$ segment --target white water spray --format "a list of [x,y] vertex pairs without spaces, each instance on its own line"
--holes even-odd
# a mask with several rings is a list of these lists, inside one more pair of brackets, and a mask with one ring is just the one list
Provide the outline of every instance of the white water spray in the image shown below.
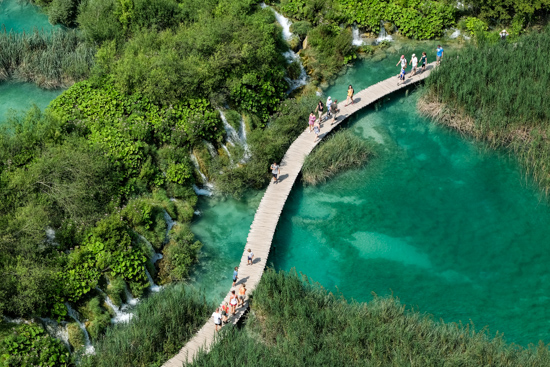
[[69,303],[65,303],[66,306],[68,311],[68,315],[75,320],[75,321],[83,332],[85,337],[85,351],[84,353],[88,355],[90,354],[94,354],[95,353],[95,349],[91,343],[89,335],[86,328],[83,323],[79,320],[78,315],[78,313],[71,307]]
[[242,162],[245,163],[251,156],[252,155],[249,147],[247,143],[246,128],[244,118],[241,117],[240,125],[240,129],[239,133],[240,139],[243,145],[244,150],[244,154]]
[[[289,50],[283,54],[289,63],[296,61],[300,64],[300,73],[297,79],[293,80],[287,77],[285,79],[289,84],[289,89],[286,94],[288,94],[299,87],[307,84],[307,74],[299,56],[293,51]],[[283,28],[282,32],[284,40],[289,41],[293,35],[290,29],[292,23],[289,19],[285,17],[270,7],[271,10],[273,11],[277,21]],[[269,7],[263,2],[259,5],[263,8]]]
[[376,44],[379,44],[383,42],[384,41],[392,41],[393,39],[393,37],[392,36],[387,34],[385,29],[384,26],[384,22],[382,21],[380,21],[380,31],[378,36],[376,40]]
[[212,157],[216,157],[217,156],[217,152],[214,146],[209,142],[205,140],[203,140],[203,141],[207,148],[209,152]]
[[209,183],[207,178],[201,170],[197,159],[194,154],[191,154],[191,160],[199,173],[201,177],[203,185],[207,188],[200,188],[194,184],[192,185],[194,190],[197,195],[208,196],[212,196],[213,184]]
[[57,323],[56,321],[49,318],[40,318],[44,327],[49,335],[60,340],[70,349],[69,337],[68,330],[66,322]]
[[145,272],[149,282],[150,286],[150,290],[153,292],[158,292],[164,287],[156,285],[152,277],[146,268],[145,267]]
[[355,24],[354,24],[352,28],[352,34],[353,38],[352,43],[354,46],[361,46],[365,43],[364,42],[360,35],[359,30]]

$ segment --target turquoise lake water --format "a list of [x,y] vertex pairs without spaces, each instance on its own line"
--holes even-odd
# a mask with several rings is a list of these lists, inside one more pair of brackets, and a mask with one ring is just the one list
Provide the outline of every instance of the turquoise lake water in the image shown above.
[[[33,84],[27,83],[11,82],[0,82],[0,123],[5,120],[10,111],[23,111],[28,109],[34,104],[38,106],[42,110],[47,107],[50,101],[57,97],[63,90],[44,90]],[[21,32],[25,31],[28,32],[34,29],[45,30],[50,30],[54,28],[48,21],[47,15],[41,12],[40,9],[33,5],[15,0],[0,0],[0,29],[6,28],[6,31]]]
[[53,27],[48,21],[47,15],[41,12],[39,8],[25,1],[9,0],[0,0],[0,31],[5,27],[7,32],[13,31],[16,32],[27,32],[35,30],[33,29],[44,30],[51,30]]
[[[416,111],[417,92],[393,94],[382,103],[365,110],[350,119],[349,126],[356,134],[376,143],[377,156],[365,168],[346,172],[322,186],[304,188],[300,181],[295,186],[282,213],[268,263],[285,270],[296,268],[329,289],[360,301],[370,301],[373,292],[379,295],[393,294],[403,303],[447,321],[473,322],[478,329],[487,325],[491,333],[503,332],[508,341],[524,345],[541,340],[550,343],[550,270],[550,207],[530,180],[524,176],[514,159],[502,152],[496,152],[420,117]],[[216,298],[230,286],[231,269],[238,263],[259,196],[255,200],[215,202],[218,199],[201,199],[202,215],[192,227],[208,249],[208,262],[217,265],[205,283],[198,278],[196,283]],[[345,97],[345,89],[350,82],[358,90],[397,73],[395,55],[380,63],[365,62],[356,64],[326,92],[334,98]]]

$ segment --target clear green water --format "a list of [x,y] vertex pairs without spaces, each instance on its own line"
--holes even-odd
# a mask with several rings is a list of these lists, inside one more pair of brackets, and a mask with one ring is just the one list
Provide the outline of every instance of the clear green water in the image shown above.
[[41,12],[39,8],[33,5],[28,2],[15,0],[0,0],[0,31],[5,27],[7,32],[14,31],[14,32],[31,31],[35,29],[42,30],[49,30],[54,27],[48,22],[48,16]]
[[[376,109],[370,108],[350,119],[350,127],[356,134],[378,142],[377,157],[363,169],[343,173],[323,186],[305,188],[299,183],[293,189],[282,215],[268,262],[278,269],[297,269],[329,289],[360,301],[370,301],[373,292],[382,295],[394,294],[405,304],[448,321],[473,322],[478,329],[488,325],[490,332],[503,332],[508,341],[525,345],[540,340],[550,343],[550,225],[550,208],[529,179],[523,176],[515,161],[503,152],[496,152],[431,123],[416,113],[417,93],[393,95]],[[204,276],[203,289],[219,294],[230,285],[231,269],[239,260],[256,205],[231,201],[220,203],[202,199],[203,215],[193,227],[208,247],[209,261],[215,265],[212,276]],[[392,58],[382,63],[362,62],[339,79],[328,93],[337,98],[345,97],[345,87],[351,82],[357,90],[395,74],[395,62]],[[210,271],[205,263],[202,274]]]
[[27,110],[35,104],[42,110],[48,106],[49,102],[63,92],[63,90],[44,90],[35,85],[30,83],[6,82],[0,84],[0,123],[5,120],[10,113],[15,113],[18,111]]
[[210,198],[200,198],[197,210],[201,212],[192,225],[192,229],[196,236],[204,245],[201,252],[199,265],[191,275],[190,284],[204,291],[209,300],[215,302],[221,302],[225,296],[232,282],[233,268],[239,264],[251,223],[262,196],[263,192],[254,192],[246,196],[243,200],[237,201],[232,199]]
[[[63,90],[45,90],[40,88],[33,84],[28,83],[8,82],[0,82],[0,123],[5,120],[9,113],[26,110],[35,104],[41,109],[46,108],[50,101],[57,97]],[[6,31],[21,32],[25,31],[28,32],[37,29],[49,30],[54,28],[48,21],[47,15],[41,12],[39,8],[23,1],[11,0],[0,0],[0,31],[5,27]]]

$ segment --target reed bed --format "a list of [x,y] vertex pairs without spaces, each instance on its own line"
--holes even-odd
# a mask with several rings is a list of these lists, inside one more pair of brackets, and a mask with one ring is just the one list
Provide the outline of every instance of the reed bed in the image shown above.
[[35,30],[31,33],[20,33],[6,32],[5,28],[0,34],[0,81],[10,79],[36,83],[40,87],[50,89],[70,86],[75,82],[85,79],[89,74],[94,61],[95,49],[85,44],[76,31],[55,30],[48,32]]
[[324,183],[329,179],[339,173],[347,169],[360,167],[366,163],[373,154],[373,150],[370,144],[366,141],[355,135],[350,130],[343,130],[336,133],[320,144],[305,160],[302,172],[302,179],[305,184],[314,185]]
[[213,306],[208,304],[198,292],[187,288],[180,284],[166,289],[143,299],[137,306],[133,317],[128,324],[119,324],[107,330],[105,336],[101,338],[95,346],[96,355],[84,357],[80,365],[92,367],[118,367],[159,366],[178,352],[181,348],[203,324],[212,311]]
[[286,273],[269,270],[263,276],[260,284],[254,293],[250,316],[243,330],[224,328],[221,333],[223,337],[208,354],[201,353],[191,366],[404,366],[550,366],[550,353],[546,345],[526,349],[508,344],[499,336],[492,338],[484,331],[475,331],[473,325],[464,326],[451,323],[437,322],[425,315],[408,310],[395,299],[374,297],[370,303],[348,302],[342,297],[331,294],[321,287],[313,284],[294,272]]
[[522,37],[515,43],[501,42],[494,44],[483,43],[479,45],[471,45],[459,51],[458,54],[446,56],[440,67],[433,72],[426,82],[426,94],[419,100],[419,109],[426,115],[444,124],[481,140],[487,141],[491,146],[509,148],[517,155],[528,173],[532,175],[544,191],[548,194],[550,190],[550,142],[548,138],[548,129],[550,125],[550,103],[548,99],[550,80],[550,68],[547,63],[550,58],[550,26],[540,33],[533,33]]

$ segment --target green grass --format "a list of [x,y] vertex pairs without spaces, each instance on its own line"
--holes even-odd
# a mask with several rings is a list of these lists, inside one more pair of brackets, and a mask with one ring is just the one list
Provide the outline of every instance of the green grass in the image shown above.
[[369,158],[374,154],[371,145],[366,141],[355,135],[350,130],[343,130],[336,133],[321,143],[305,160],[302,172],[303,174],[302,179],[305,184],[315,185],[326,182],[330,178],[346,169],[357,168],[365,164]]
[[69,31],[55,30],[50,32],[36,31],[29,33],[7,33],[4,29],[0,34],[0,81],[13,78],[22,81],[35,83],[44,88],[50,88],[66,87],[88,76],[94,61],[95,50],[91,47],[85,45],[76,31]]
[[550,104],[547,100],[548,90],[550,83],[550,68],[547,61],[550,57],[550,26],[540,33],[532,33],[519,38],[516,42],[502,42],[492,43],[478,40],[479,46],[471,45],[463,49],[454,55],[446,55],[440,67],[431,74],[426,83],[426,94],[419,104],[420,110],[426,114],[442,122],[476,138],[487,141],[491,146],[508,148],[515,152],[526,169],[548,194],[550,187],[550,142],[547,131],[550,126]]
[[498,336],[492,339],[483,331],[475,331],[472,324],[466,326],[436,322],[428,316],[408,310],[394,298],[376,298],[368,303],[348,302],[342,297],[329,293],[319,285],[314,285],[294,272],[290,273],[267,271],[253,295],[251,314],[242,330],[224,328],[222,332],[223,338],[208,354],[201,353],[192,366],[397,366],[550,366],[550,351],[543,345],[526,349],[507,344]]
[[85,358],[80,366],[109,367],[118,367],[159,366],[178,352],[185,343],[202,325],[214,307],[207,304],[204,299],[198,292],[187,289],[180,284],[166,289],[144,299],[137,305],[134,316],[128,324],[120,324],[108,329],[105,335],[95,344],[96,354]]

